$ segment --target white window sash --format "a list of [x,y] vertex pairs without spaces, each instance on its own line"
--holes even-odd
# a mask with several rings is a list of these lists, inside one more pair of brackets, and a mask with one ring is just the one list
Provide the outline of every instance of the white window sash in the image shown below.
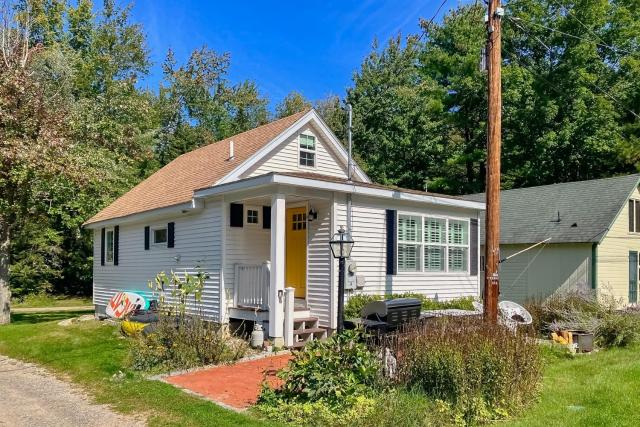
[[[429,215],[410,213],[399,213],[397,217],[396,246],[396,255],[398,258],[398,269],[400,273],[410,273],[447,274],[469,274],[470,270],[470,223],[469,219],[444,217]],[[414,245],[419,247],[416,255],[418,266],[415,270],[402,268],[400,260],[400,255],[401,245]],[[401,238],[401,222],[402,217],[407,218],[420,218],[420,222],[416,232],[418,239],[414,241]],[[441,221],[444,228],[440,238],[444,238],[444,242],[434,243],[428,242],[426,237],[428,220],[432,220]],[[427,252],[429,247],[435,247],[440,248],[443,254],[441,261],[442,263],[442,269],[438,270],[425,268]],[[454,270],[449,267],[450,258],[449,251],[454,248],[466,249],[466,262],[461,270]],[[462,226],[462,242],[466,241],[466,243],[450,243],[449,226],[452,221]],[[406,237],[406,231],[402,233]]]
[[[115,232],[113,228],[105,230],[105,262],[108,264],[113,264],[115,255]],[[109,235],[112,237],[109,239]]]

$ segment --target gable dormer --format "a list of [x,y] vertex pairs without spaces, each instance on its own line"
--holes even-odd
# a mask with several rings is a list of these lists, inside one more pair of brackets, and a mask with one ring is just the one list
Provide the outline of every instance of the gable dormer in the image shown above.
[[[347,153],[345,149],[314,110],[311,110],[297,122],[271,142],[217,183],[219,184],[266,174],[274,172],[295,172],[310,173],[346,179],[348,158]],[[370,182],[367,176],[354,162],[352,180],[362,182]]]
[[244,178],[260,175],[272,172],[306,172],[342,178],[347,178],[347,165],[338,156],[313,125],[307,124],[297,133],[291,136],[278,147],[268,154],[242,176]]

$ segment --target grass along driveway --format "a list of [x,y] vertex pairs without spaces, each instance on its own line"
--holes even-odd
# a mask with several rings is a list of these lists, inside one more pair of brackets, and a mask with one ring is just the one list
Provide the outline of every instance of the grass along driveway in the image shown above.
[[[127,414],[142,412],[147,415],[149,425],[176,425],[255,426],[268,424],[254,418],[226,410],[212,403],[187,394],[165,383],[147,380],[136,374],[126,371],[121,379],[118,374],[122,369],[128,346],[115,327],[92,321],[65,327],[58,326],[56,322],[76,313],[40,313],[13,315],[14,324],[0,327],[0,353],[14,358],[38,363],[85,387],[101,403],[111,404],[117,411]],[[571,359],[548,353],[546,357],[545,377],[541,396],[520,418],[503,423],[510,426],[640,426],[640,413],[637,409],[640,386],[640,346],[631,348],[610,350]]]
[[547,354],[542,394],[536,403],[524,413],[520,419],[507,421],[510,426],[617,426],[640,426],[640,412],[637,407],[640,396],[640,345],[629,348],[617,348],[588,355],[579,356],[574,359]]
[[267,424],[247,416],[226,410],[212,403],[190,395],[170,385],[157,381],[148,380],[139,375],[122,369],[129,346],[114,326],[96,321],[89,321],[65,327],[56,325],[58,320],[77,314],[67,313],[22,314],[13,316],[13,324],[0,326],[0,353],[14,358],[36,363],[84,387],[95,399],[97,403],[110,404],[116,411],[126,414],[146,414],[149,425],[224,426],[254,426]]

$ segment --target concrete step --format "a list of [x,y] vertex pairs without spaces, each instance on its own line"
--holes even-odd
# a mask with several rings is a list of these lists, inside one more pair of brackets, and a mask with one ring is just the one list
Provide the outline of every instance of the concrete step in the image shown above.
[[311,311],[309,310],[300,310],[298,311],[294,311],[294,321],[298,321],[300,319],[305,319],[311,317]]

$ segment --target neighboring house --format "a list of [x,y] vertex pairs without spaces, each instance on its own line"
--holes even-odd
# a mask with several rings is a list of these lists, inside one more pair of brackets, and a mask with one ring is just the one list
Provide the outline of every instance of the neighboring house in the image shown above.
[[[501,263],[499,271],[500,285],[500,299],[522,302],[530,298],[545,298],[559,289],[575,289],[579,288],[596,289],[599,295],[612,295],[621,305],[638,303],[638,281],[640,242],[640,193],[638,189],[640,174],[609,178],[501,191],[501,221],[500,242],[501,258],[505,258],[531,245],[549,238],[549,242]],[[484,193],[464,196],[467,200],[482,201],[485,197]],[[481,238],[484,242],[484,218],[483,214]]]
[[103,312],[110,297],[119,290],[148,291],[147,284],[160,271],[191,272],[204,271],[207,276],[203,297],[204,312],[212,320],[225,323],[232,319],[260,320],[268,324],[269,337],[282,338],[285,287],[295,288],[296,317],[315,318],[320,326],[331,329],[336,327],[337,293],[337,263],[330,253],[329,240],[341,225],[347,225],[347,199],[352,198],[352,233],[355,243],[351,259],[357,266],[356,281],[364,293],[418,292],[442,300],[479,294],[479,243],[478,218],[485,204],[452,197],[373,184],[359,166],[353,166],[352,182],[347,179],[347,152],[314,110],[308,110],[200,148],[178,157],[87,221],[85,225],[94,231],[94,303],[98,313]]

